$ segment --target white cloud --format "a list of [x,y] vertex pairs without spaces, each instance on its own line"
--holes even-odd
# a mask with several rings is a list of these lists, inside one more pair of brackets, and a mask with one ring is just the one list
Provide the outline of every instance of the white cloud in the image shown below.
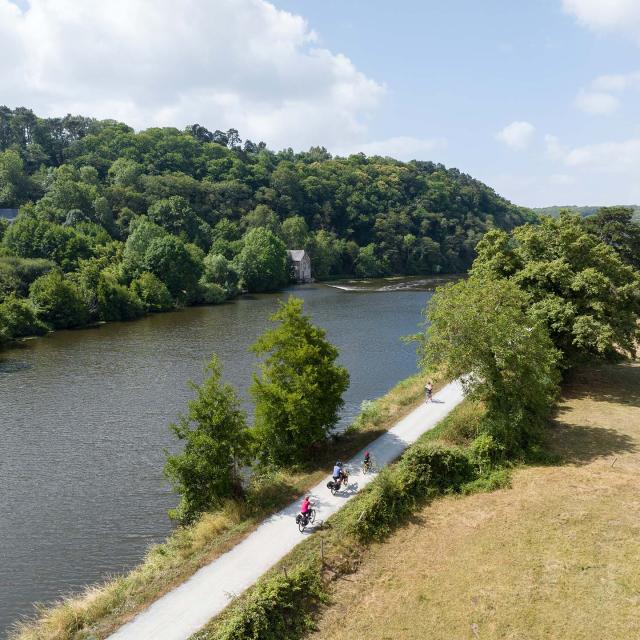
[[618,109],[621,103],[620,95],[631,89],[640,88],[640,72],[631,72],[623,74],[612,74],[599,76],[592,81],[588,89],[581,89],[573,103],[580,109],[592,115],[610,115]]
[[525,121],[515,121],[504,127],[501,131],[496,134],[496,137],[510,147],[517,150],[522,150],[527,148],[531,142],[536,128],[530,123]]
[[631,138],[620,142],[608,142],[579,146],[565,152],[563,159],[564,163],[569,166],[590,168],[613,173],[629,173],[640,178],[640,138]]
[[621,92],[627,89],[640,87],[640,72],[632,72],[624,74],[618,74],[602,75],[596,78],[592,83],[593,89],[597,91],[614,92]]
[[595,31],[602,32],[620,32],[631,36],[640,42],[640,2],[636,0],[562,0],[563,7],[566,12],[576,17],[581,24]]
[[59,115],[69,112],[122,119],[136,127],[156,125],[184,126],[196,121],[210,128],[238,128],[242,136],[265,141],[271,145],[303,148],[315,144],[332,146],[366,140],[368,119],[379,105],[386,88],[360,72],[348,58],[319,46],[317,36],[302,17],[278,9],[265,0],[183,0],[179,3],[165,0],[32,0],[24,11],[8,0],[0,0],[0,42],[11,55],[0,55],[0,100],[10,106],[26,105],[43,115]]
[[618,109],[620,102],[618,98],[608,93],[602,92],[586,91],[582,90],[575,99],[576,106],[583,111],[592,115],[610,115]]
[[441,138],[433,139],[425,139],[407,136],[399,136],[387,139],[365,143],[339,147],[334,151],[339,155],[347,155],[360,152],[370,155],[389,156],[398,159],[407,161],[416,159],[419,160],[430,160],[433,153],[446,148],[447,143],[445,139]]

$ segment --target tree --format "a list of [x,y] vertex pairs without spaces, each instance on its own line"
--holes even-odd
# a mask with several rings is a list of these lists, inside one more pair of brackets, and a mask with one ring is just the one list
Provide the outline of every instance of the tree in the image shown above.
[[136,279],[131,284],[131,290],[140,300],[145,311],[150,312],[159,312],[168,310],[173,307],[173,300],[169,291],[164,283],[152,273],[144,272]]
[[89,258],[92,252],[87,238],[73,229],[46,221],[19,215],[17,219],[10,225],[3,239],[3,245],[11,250],[15,255],[25,258],[42,258],[55,261],[64,271],[70,271],[76,268],[79,260]]
[[209,253],[204,260],[204,269],[202,279],[207,283],[219,285],[224,289],[228,298],[235,296],[238,292],[238,282],[239,276],[230,261],[226,259],[223,255]]
[[286,246],[290,249],[307,249],[309,242],[309,229],[307,224],[303,217],[299,216],[293,216],[283,220],[281,227],[281,234]]
[[47,327],[37,316],[37,312],[31,301],[17,297],[14,293],[4,299],[0,304],[0,346],[7,343],[16,338],[32,335],[41,335],[47,331]]
[[338,349],[326,340],[324,330],[313,325],[309,317],[303,314],[303,300],[291,296],[270,319],[279,325],[264,333],[251,348],[258,357],[266,356],[260,367],[260,377],[254,375],[251,392],[256,401],[255,432],[258,454],[263,461],[283,466],[292,462],[304,463],[315,445],[324,443],[328,434],[337,422],[339,409],[344,405],[342,397],[349,385],[349,375],[346,369],[336,364]]
[[168,235],[154,239],[146,250],[143,262],[144,269],[154,274],[164,282],[172,296],[185,302],[189,302],[196,297],[198,289],[198,282],[202,273],[202,263],[197,261],[187,247],[174,236]]
[[34,281],[30,288],[30,298],[37,310],[38,316],[54,329],[61,329],[82,326],[88,321],[89,311],[84,301],[80,290],[74,283],[65,278],[59,270],[53,270]]
[[640,276],[624,263],[614,250],[586,232],[581,217],[563,213],[558,219],[545,218],[540,225],[527,224],[514,230],[510,237],[501,230],[491,230],[477,246],[478,256],[470,273],[487,277],[508,278],[530,296],[529,316],[544,323],[556,346],[563,354],[564,366],[570,367],[583,358],[614,356],[621,349],[633,354],[636,341],[640,335],[637,319],[640,314]]
[[16,207],[26,201],[31,194],[31,186],[29,178],[25,173],[23,160],[17,152],[13,150],[7,150],[0,153],[0,208],[5,207]]
[[96,290],[96,296],[100,319],[106,321],[118,321],[134,319],[142,315],[144,311],[142,303],[133,290],[131,290],[117,282],[113,276],[104,271],[100,275]]
[[640,271],[640,224],[632,220],[634,212],[630,207],[602,207],[595,214],[584,219],[584,224],[587,231],[616,251],[624,261],[635,269]]
[[242,282],[248,291],[259,292],[274,290],[286,285],[289,279],[288,257],[284,243],[269,230],[262,228],[256,228],[249,231],[244,237],[243,248],[234,261],[234,265],[238,272]]
[[249,460],[250,450],[250,434],[247,428],[244,412],[240,409],[238,399],[232,388],[221,381],[221,366],[214,355],[205,370],[205,380],[200,387],[191,381],[190,386],[197,396],[188,403],[187,415],[180,416],[177,423],[170,425],[171,430],[184,445],[182,452],[175,455],[167,455],[165,474],[181,496],[180,507],[171,516],[184,521],[192,520],[197,514],[220,505],[223,500],[239,495],[242,489],[239,471],[241,464]]
[[269,230],[276,235],[280,235],[280,222],[276,213],[266,205],[260,204],[251,211],[247,213],[244,220],[248,228],[255,228],[262,227]]
[[504,279],[475,277],[436,290],[426,309],[426,331],[421,340],[419,351],[423,368],[431,370],[440,369],[448,379],[464,377],[467,394],[482,401],[486,404],[492,435],[512,452],[525,448],[533,442],[553,405],[559,379],[557,364],[559,356],[542,322],[537,322],[528,315],[529,297],[514,282]]

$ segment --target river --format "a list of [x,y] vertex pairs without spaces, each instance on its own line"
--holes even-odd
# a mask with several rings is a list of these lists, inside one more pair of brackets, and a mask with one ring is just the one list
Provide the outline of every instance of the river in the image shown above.
[[221,306],[194,308],[146,317],[134,322],[109,324],[90,329],[57,332],[0,355],[0,637],[18,617],[33,614],[33,601],[46,602],[134,566],[150,544],[163,540],[172,528],[165,512],[177,502],[162,476],[164,449],[175,450],[176,444],[167,427],[193,395],[186,386],[187,379],[201,381],[203,366],[214,351],[223,363],[223,377],[239,391],[246,409],[251,412],[247,391],[256,360],[247,347],[264,331],[279,300],[293,292],[305,300],[305,309],[327,332],[329,339],[340,348],[340,360],[352,375],[341,420],[344,425],[357,414],[362,401],[380,396],[400,380],[416,371],[415,346],[402,344],[399,337],[415,332],[434,280],[387,280],[382,282],[319,284],[295,287],[279,294],[246,296]]

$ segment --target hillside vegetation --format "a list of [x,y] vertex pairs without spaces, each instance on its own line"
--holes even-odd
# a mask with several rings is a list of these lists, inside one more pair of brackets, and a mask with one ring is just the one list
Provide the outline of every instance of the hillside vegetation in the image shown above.
[[196,124],[185,129],[155,128],[137,132],[123,123],[78,117],[40,119],[29,110],[0,107],[0,207],[20,207],[20,215],[11,225],[0,219],[0,302],[7,301],[0,341],[51,329],[79,326],[98,320],[121,320],[182,305],[219,303],[243,290],[256,291],[276,290],[289,282],[286,248],[306,249],[312,257],[313,276],[319,279],[341,275],[373,276],[462,272],[470,266],[478,240],[489,228],[512,229],[534,215],[498,196],[492,189],[455,169],[431,162],[400,162],[389,158],[358,156],[334,158],[322,147],[299,153],[269,150],[264,143],[242,142],[236,130],[211,132]]
[[640,583],[637,571],[638,544],[640,445],[640,367],[636,364],[607,365],[581,372],[565,389],[558,413],[550,428],[548,449],[561,460],[557,465],[523,467],[512,473],[512,488],[465,497],[449,497],[421,509],[412,521],[385,542],[370,549],[361,562],[359,571],[337,585],[330,608],[325,611],[313,640],[336,640],[347,637],[402,640],[472,638],[539,640],[557,638],[622,640],[640,635],[637,611]]

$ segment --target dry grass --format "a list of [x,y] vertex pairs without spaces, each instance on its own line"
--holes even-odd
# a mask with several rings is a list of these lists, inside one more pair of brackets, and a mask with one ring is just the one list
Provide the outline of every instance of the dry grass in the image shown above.
[[338,457],[350,457],[393,425],[423,400],[424,376],[415,376],[400,383],[386,395],[373,403],[368,403],[363,415],[356,420],[354,427],[329,447],[319,452],[308,469],[296,471],[270,481],[256,503],[262,506],[262,510],[252,512],[245,506],[231,502],[218,512],[205,514],[192,526],[179,528],[162,544],[151,547],[141,564],[125,575],[116,577],[101,585],[89,587],[82,595],[67,598],[53,606],[40,608],[36,620],[20,623],[10,635],[15,640],[96,640],[104,638],[155,600],[188,578],[196,571],[238,543],[256,527],[262,519],[301,494],[326,476],[328,466]]
[[373,547],[364,556],[360,571],[337,584],[333,604],[324,614],[313,640],[364,639],[385,640],[434,639],[619,639],[640,638],[640,570],[640,366],[616,365],[589,370],[576,377],[568,387],[551,434],[550,448],[564,457],[563,465],[522,468],[513,473],[512,489],[436,501],[385,543]]

